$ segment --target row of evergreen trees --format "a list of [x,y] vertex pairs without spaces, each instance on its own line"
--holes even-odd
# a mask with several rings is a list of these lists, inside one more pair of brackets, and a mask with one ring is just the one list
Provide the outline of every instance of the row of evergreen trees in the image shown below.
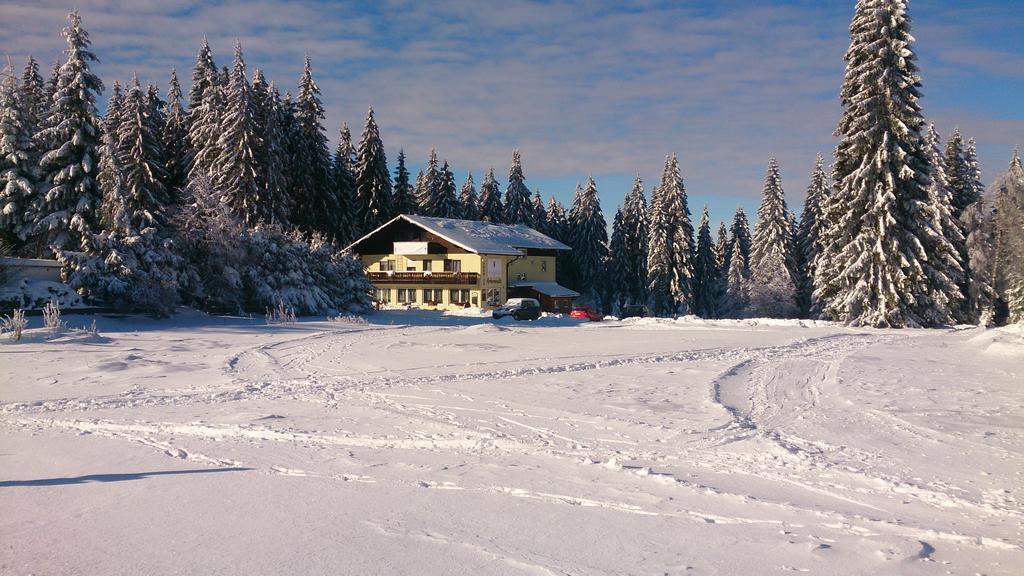
[[[706,208],[695,230],[677,158],[670,155],[648,206],[639,176],[613,221],[610,240],[593,177],[576,190],[568,210],[552,197],[547,205],[526,186],[520,155],[515,151],[504,192],[491,168],[478,189],[471,173],[458,190],[451,168],[432,151],[425,167],[412,182],[402,151],[392,180],[372,108],[357,146],[344,124],[332,158],[323,129],[324,111],[307,57],[296,97],[281,93],[258,69],[249,76],[239,44],[231,67],[218,68],[205,39],[198,54],[186,97],[173,69],[165,102],[156,88],[133,79],[123,88],[115,82],[105,117],[99,117],[94,104],[104,85],[88,68],[96,60],[76,12],[67,31],[67,59],[46,82],[31,57],[20,79],[9,70],[0,93],[0,230],[23,254],[44,256],[55,251],[80,278],[125,290],[126,278],[147,278],[150,285],[195,284],[194,256],[182,251],[182,221],[195,225],[211,197],[246,230],[275,230],[292,240],[343,245],[401,213],[530,225],[573,247],[558,264],[559,280],[610,311],[629,303],[645,303],[657,315],[820,317],[876,326],[934,325],[992,319],[1004,303],[1021,310],[1024,179],[1017,155],[993,194],[984,195],[973,143],[954,131],[943,150],[934,127],[926,128],[918,101],[920,83],[903,0],[860,0],[856,7],[841,98],[844,110],[830,178],[819,156],[799,221],[787,208],[777,163],[771,159],[753,234],[741,209],[713,240]],[[193,269],[186,274],[180,261],[192,259]]]

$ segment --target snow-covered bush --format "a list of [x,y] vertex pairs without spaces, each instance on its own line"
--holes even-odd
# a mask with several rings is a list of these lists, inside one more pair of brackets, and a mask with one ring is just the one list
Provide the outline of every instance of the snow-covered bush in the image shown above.
[[364,275],[362,261],[317,236],[307,239],[297,232],[287,232],[271,225],[249,229],[222,203],[216,190],[204,179],[196,179],[188,186],[186,206],[175,219],[179,251],[185,261],[182,275],[184,300],[188,303],[202,309],[231,312],[260,311],[281,305],[299,315],[357,313],[369,311],[371,285]]
[[27,324],[23,309],[14,309],[10,317],[6,315],[0,318],[0,333],[5,332],[9,332],[9,338],[13,341],[20,341],[23,332]]

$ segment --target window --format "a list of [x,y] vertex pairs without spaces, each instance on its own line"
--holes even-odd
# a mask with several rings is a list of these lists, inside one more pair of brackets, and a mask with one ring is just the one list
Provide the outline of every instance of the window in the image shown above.
[[484,300],[487,306],[501,306],[500,296],[501,294],[500,289],[492,288],[490,289],[484,289],[483,294]]
[[476,293],[474,293],[471,299],[471,305],[475,307],[479,305],[479,298]]
[[413,260],[406,259],[406,271],[410,271],[412,272],[416,271],[416,262]]
[[380,271],[395,271],[395,261],[390,259],[386,260],[381,260],[379,263]]
[[465,289],[452,289],[449,293],[449,303],[456,305],[468,305],[469,301],[469,290]]
[[446,272],[461,273],[461,260],[456,260],[444,259],[444,271]]
[[439,289],[423,289],[423,303],[428,304],[434,305],[443,303],[443,290]]
[[385,303],[385,304],[390,302],[390,289],[374,289],[374,296],[375,300],[381,303]]
[[432,260],[424,260],[423,263],[423,271],[432,271]]
[[487,277],[490,279],[499,279],[502,277],[501,262],[499,259],[492,259],[487,259]]
[[402,304],[409,303],[416,303],[416,289],[397,289],[397,302]]

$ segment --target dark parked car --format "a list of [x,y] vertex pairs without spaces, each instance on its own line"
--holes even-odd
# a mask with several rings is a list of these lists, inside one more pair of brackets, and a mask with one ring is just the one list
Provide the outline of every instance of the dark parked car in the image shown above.
[[492,318],[499,319],[507,316],[511,316],[517,320],[535,320],[541,317],[541,308],[540,304],[536,299],[530,298],[511,298],[502,306],[492,311]]
[[620,318],[642,317],[646,317],[650,315],[646,306],[642,305],[626,305],[621,308]]

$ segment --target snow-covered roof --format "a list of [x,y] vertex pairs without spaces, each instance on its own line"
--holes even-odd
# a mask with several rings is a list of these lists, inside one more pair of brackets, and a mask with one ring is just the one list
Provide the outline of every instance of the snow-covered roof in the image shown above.
[[440,218],[404,214],[396,217],[352,244],[353,247],[399,219],[403,219],[424,229],[470,252],[482,254],[513,255],[523,255],[522,249],[571,250],[568,246],[524,225],[506,225],[480,221]]
[[580,297],[579,293],[570,289],[553,282],[525,281],[517,281],[510,284],[510,287],[522,287],[531,288],[539,293],[552,297]]

